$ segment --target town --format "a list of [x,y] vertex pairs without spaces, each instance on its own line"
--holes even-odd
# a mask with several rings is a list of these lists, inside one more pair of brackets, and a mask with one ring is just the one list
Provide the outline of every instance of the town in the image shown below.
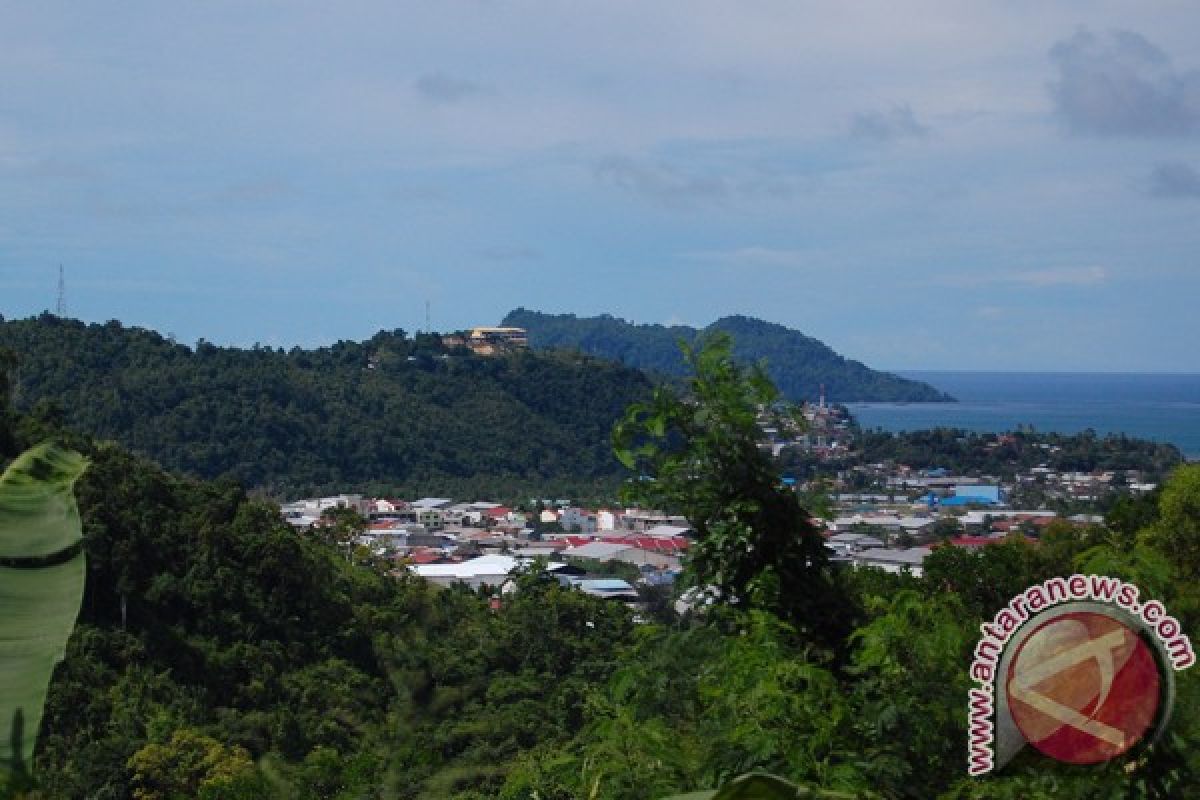
[[[654,510],[613,506],[582,509],[567,499],[532,499],[517,507],[484,501],[434,497],[409,500],[342,494],[283,503],[280,512],[298,530],[323,529],[340,517],[352,519],[347,544],[443,587],[454,584],[508,591],[513,573],[538,558],[563,582],[590,594],[638,604],[640,587],[670,586],[681,573],[694,532],[687,519]],[[810,510],[834,563],[921,575],[922,563],[935,546],[977,548],[1016,535],[1036,544],[1052,525],[1061,530],[1103,523],[1095,504],[1115,492],[1146,493],[1157,487],[1135,470],[1066,472],[1039,465],[1005,480],[996,476],[952,474],[944,468],[915,469],[903,464],[858,465],[801,483],[785,475],[780,484],[809,500],[819,498]],[[806,412],[810,429],[787,443],[832,458],[850,447],[846,423],[822,404]],[[1071,514],[1012,502],[1025,496],[1033,485],[1039,495],[1093,510]],[[781,445],[778,428],[765,427],[767,446],[778,452]],[[850,491],[865,482],[876,489]]]

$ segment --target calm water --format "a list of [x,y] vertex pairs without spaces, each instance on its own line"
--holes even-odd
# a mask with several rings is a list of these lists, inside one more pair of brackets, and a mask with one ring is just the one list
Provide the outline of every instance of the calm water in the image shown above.
[[1176,444],[1190,459],[1200,459],[1200,375],[1151,374],[935,372],[919,371],[899,374],[924,381],[956,397],[961,402],[944,404],[848,403],[863,428],[879,427],[892,431],[952,427],[983,432],[1000,432],[1014,429],[1020,424],[1047,432],[1075,433],[1090,428],[1102,434],[1111,432]]

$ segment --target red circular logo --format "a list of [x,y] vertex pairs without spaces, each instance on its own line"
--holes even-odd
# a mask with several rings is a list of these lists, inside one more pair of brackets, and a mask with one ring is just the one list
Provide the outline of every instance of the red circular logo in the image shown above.
[[1142,739],[1156,718],[1161,700],[1159,666],[1150,648],[1137,633],[1117,619],[1101,613],[1079,611],[1060,615],[1040,625],[1022,642],[1009,666],[1006,687],[1009,707],[1015,723],[1027,741],[1044,754],[1060,761],[1076,764],[1094,764],[1122,755]]

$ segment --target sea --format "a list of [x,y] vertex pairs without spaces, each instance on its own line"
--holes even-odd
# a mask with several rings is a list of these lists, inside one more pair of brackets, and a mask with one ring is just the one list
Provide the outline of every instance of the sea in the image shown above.
[[1175,444],[1189,460],[1200,460],[1200,374],[1044,373],[920,371],[901,371],[896,374],[926,382],[958,399],[958,403],[858,403],[846,404],[862,427],[897,431],[949,427],[981,432],[1015,431],[1019,425],[1043,432],[1076,433],[1091,428],[1099,434],[1122,433],[1139,438]]

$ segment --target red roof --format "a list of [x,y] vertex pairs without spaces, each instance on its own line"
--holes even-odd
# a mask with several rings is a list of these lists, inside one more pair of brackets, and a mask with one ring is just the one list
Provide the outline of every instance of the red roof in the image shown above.
[[570,547],[580,547],[594,540],[590,537],[570,535],[559,539],[558,541],[566,541]]
[[948,543],[955,546],[971,548],[976,548],[985,546],[989,544],[995,543],[999,540],[983,536],[960,536],[948,540]]
[[440,553],[436,551],[426,550],[415,550],[409,553],[408,558],[412,563],[419,564],[431,564],[442,560],[444,556]]
[[669,554],[676,554],[686,550],[691,542],[685,537],[680,536],[672,537],[629,536],[607,536],[602,538],[603,542],[624,544],[653,552]]
[[997,538],[982,536],[960,536],[948,540],[947,544],[960,547],[975,549],[991,544],[998,544],[1011,541],[1014,536],[1020,538],[1029,543],[1036,543],[1036,540],[1026,536],[1021,536],[1017,534],[1012,534],[1006,537]]
[[498,518],[506,516],[511,513],[511,509],[503,506],[498,506],[498,507],[486,510],[484,513],[488,516],[494,518]]

